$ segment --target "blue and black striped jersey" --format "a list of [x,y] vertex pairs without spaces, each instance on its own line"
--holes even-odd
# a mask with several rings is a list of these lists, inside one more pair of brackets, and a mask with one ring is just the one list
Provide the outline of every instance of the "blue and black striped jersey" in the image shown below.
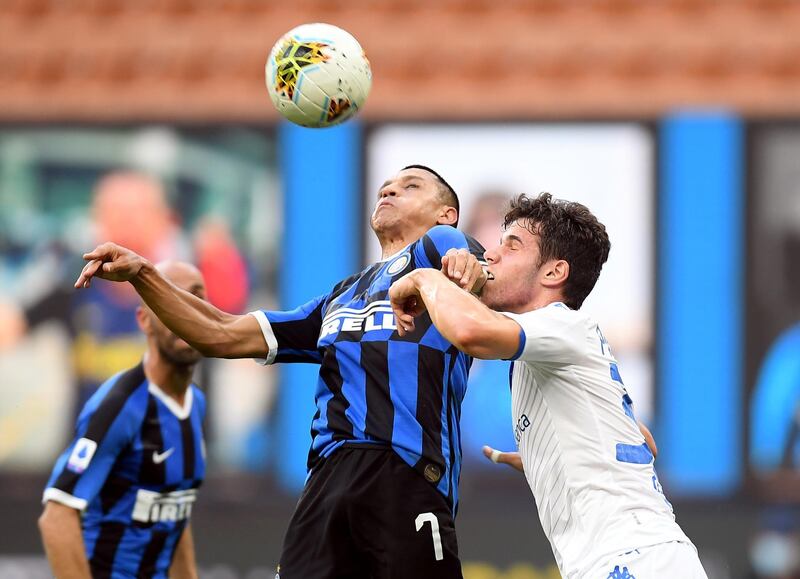
[[259,311],[253,313],[260,323],[269,348],[268,362],[313,362],[321,365],[315,396],[317,410],[312,422],[312,443],[308,461],[309,471],[345,443],[380,443],[389,445],[411,466],[438,488],[456,510],[461,458],[459,420],[471,358],[460,352],[442,337],[426,314],[417,319],[415,332],[403,337],[398,336],[388,297],[388,290],[393,282],[416,268],[441,268],[441,258],[450,248],[466,248],[483,261],[483,247],[456,229],[448,226],[436,226],[420,239],[389,259],[376,263],[336,285],[330,293],[319,297],[294,310],[285,312]]
[[78,419],[74,439],[56,463],[44,494],[44,501],[52,500],[83,511],[82,525],[85,548],[94,577],[166,577],[178,541],[189,519],[198,489],[205,475],[205,462],[202,426],[206,407],[204,395],[194,384],[187,390],[183,407],[145,377],[143,365],[116,375],[103,384],[85,405]]

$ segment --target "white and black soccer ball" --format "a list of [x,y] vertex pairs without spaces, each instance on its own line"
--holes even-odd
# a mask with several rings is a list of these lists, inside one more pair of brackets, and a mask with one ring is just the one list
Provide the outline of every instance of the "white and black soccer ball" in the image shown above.
[[286,33],[272,48],[266,64],[266,84],[272,101],[279,113],[292,122],[307,127],[327,127],[341,123],[355,115],[364,104],[371,87],[372,78],[370,65],[362,48],[356,39],[347,32],[333,25],[321,23],[300,25]]

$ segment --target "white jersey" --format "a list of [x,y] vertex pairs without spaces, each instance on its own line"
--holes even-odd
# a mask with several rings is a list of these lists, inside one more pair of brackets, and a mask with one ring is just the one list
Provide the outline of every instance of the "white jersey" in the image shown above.
[[631,403],[608,345],[597,324],[582,312],[571,310],[560,302],[523,314],[504,314],[520,323],[524,340],[512,369],[512,418],[515,437],[523,462],[525,474],[536,501],[543,529],[550,542],[561,574],[568,579],[583,577],[593,565],[616,554],[668,541],[690,542],[675,521],[671,506],[663,494],[653,466],[653,458],[633,417]]

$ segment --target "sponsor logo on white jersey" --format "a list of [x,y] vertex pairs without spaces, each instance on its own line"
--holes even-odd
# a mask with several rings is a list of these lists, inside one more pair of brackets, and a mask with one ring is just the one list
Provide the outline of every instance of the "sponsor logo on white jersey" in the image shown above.
[[87,438],[80,438],[76,443],[68,460],[67,467],[70,470],[78,474],[83,473],[89,465],[97,449],[97,443]]
[[348,308],[342,308],[332,311],[324,318],[320,334],[320,339],[339,332],[367,332],[381,330],[397,330],[389,300],[381,300],[370,303],[366,307],[358,309]]
[[161,493],[141,488],[137,493],[132,516],[132,520],[144,523],[169,522],[175,522],[187,519],[191,516],[192,507],[197,495],[197,489],[191,489]]

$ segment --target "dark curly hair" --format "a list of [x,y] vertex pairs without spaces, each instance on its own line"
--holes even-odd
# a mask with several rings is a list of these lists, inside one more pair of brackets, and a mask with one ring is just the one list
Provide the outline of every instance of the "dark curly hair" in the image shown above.
[[550,193],[541,193],[535,199],[522,194],[511,201],[510,209],[504,217],[504,228],[518,222],[539,238],[540,252],[539,266],[552,259],[563,259],[570,265],[569,274],[564,289],[564,304],[573,309],[579,309],[597,281],[601,270],[608,257],[610,249],[610,241],[605,228],[590,211],[586,206],[575,202],[554,199]]

